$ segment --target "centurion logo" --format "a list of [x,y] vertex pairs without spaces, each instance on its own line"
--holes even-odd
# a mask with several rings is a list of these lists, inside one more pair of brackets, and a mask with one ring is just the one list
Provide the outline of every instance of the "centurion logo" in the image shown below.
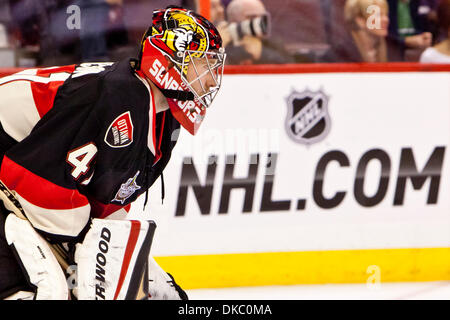
[[134,127],[131,119],[131,115],[129,111],[123,113],[114,120],[109,127],[105,135],[104,142],[113,148],[120,148],[128,146],[133,142],[133,131]]
[[288,96],[287,101],[288,111],[285,123],[286,132],[291,139],[298,143],[309,145],[321,141],[326,137],[330,130],[330,118],[328,112],[328,98],[322,91],[314,92],[307,90],[300,92],[294,91]]

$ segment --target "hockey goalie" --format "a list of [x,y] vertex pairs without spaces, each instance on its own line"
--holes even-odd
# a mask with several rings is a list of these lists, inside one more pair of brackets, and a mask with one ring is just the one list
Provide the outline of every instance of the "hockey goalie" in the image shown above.
[[125,219],[131,203],[150,188],[168,163],[181,126],[194,136],[221,85],[225,55],[219,33],[209,21],[196,13],[171,6],[153,12],[152,25],[144,35],[137,59],[130,58],[116,63],[95,63],[26,70],[0,79],[0,269],[0,299],[188,299],[185,293],[175,282],[172,276],[161,269],[149,254],[156,223],[152,221],[134,221]]

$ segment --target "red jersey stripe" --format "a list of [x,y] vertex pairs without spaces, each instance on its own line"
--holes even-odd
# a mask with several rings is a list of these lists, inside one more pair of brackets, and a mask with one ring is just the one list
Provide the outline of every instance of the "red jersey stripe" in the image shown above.
[[91,210],[92,216],[96,218],[103,219],[116,212],[121,209],[123,209],[128,212],[129,212],[130,208],[131,208],[131,204],[124,206],[119,205],[110,203],[111,204],[104,204],[92,198],[88,198],[91,205]]
[[74,72],[76,68],[77,65],[73,64],[73,65],[62,66],[54,67],[50,67],[46,68],[38,69],[36,73],[37,76],[48,77],[52,74],[57,73],[61,73],[63,72],[70,73],[70,74]]
[[65,82],[61,81],[54,81],[56,82],[51,82],[47,84],[45,83],[31,82],[31,88],[35,105],[41,119],[52,107],[58,88]]
[[[46,83],[32,82],[31,85],[32,92],[36,107],[41,118],[52,108],[56,94],[58,89],[65,81],[51,81],[53,82]],[[76,65],[70,65],[61,67],[40,69],[36,71],[36,76],[45,77],[49,77],[53,74],[58,73],[67,73],[67,78],[74,72]]]
[[46,209],[63,210],[77,208],[85,206],[89,203],[86,197],[80,194],[78,190],[65,188],[57,185],[33,173],[10,159],[6,156],[4,156],[0,171],[0,178],[6,185],[10,189],[16,191],[19,195],[32,204]]

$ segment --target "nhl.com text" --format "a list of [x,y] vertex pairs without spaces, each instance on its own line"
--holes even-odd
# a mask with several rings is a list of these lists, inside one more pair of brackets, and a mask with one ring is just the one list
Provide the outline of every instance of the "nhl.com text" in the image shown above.
[[[427,189],[425,182],[430,181],[427,193],[426,205],[437,205],[446,146],[435,146],[425,163],[421,168],[417,165],[416,158],[413,148],[407,147],[401,149],[399,159],[394,159],[385,151],[381,149],[371,149],[363,153],[358,162],[351,161],[346,153],[340,150],[331,150],[322,155],[317,163],[312,184],[312,197],[316,205],[322,209],[332,209],[338,207],[347,195],[348,191],[336,190],[331,197],[324,194],[325,171],[331,164],[338,163],[333,170],[342,170],[355,165],[356,171],[353,181],[353,193],[355,201],[363,208],[373,207],[381,203],[386,197],[390,181],[395,187],[392,206],[396,207],[401,206],[405,203],[407,181],[410,180],[414,190]],[[245,190],[244,202],[242,212],[251,212],[253,208],[258,169],[262,155],[254,154],[251,159],[257,159],[249,163],[248,176],[244,178],[237,178],[233,177],[236,155],[228,155],[225,164],[212,160],[206,169],[206,178],[205,182],[200,181],[200,171],[191,158],[186,158],[181,169],[181,180],[179,186],[175,215],[177,217],[185,216],[188,189],[192,187],[202,215],[207,215],[211,214],[213,190],[215,186],[221,189],[218,214],[228,214],[231,190],[240,188]],[[290,211],[292,201],[296,210],[305,210],[307,200],[303,197],[296,200],[283,200],[271,201],[277,160],[281,155],[277,153],[267,154],[266,172],[264,176],[262,197],[260,201],[259,212],[274,211]],[[372,195],[367,194],[364,188],[367,168],[371,161],[379,162],[381,168],[376,192]],[[216,186],[216,167],[221,164],[224,166],[224,176],[222,185]],[[399,169],[397,174],[391,172],[394,165]],[[211,156],[210,159],[217,159],[217,156]]]
[[[293,176],[306,171],[299,162],[296,167],[290,159],[299,158],[300,152],[311,147],[299,146],[290,150],[282,146],[282,132],[277,129],[242,129],[212,130],[205,131],[198,141],[187,140],[174,151],[173,157],[182,159],[178,188],[174,216],[181,217],[186,215],[187,207],[188,189],[192,189],[202,215],[211,215],[215,200],[220,203],[217,209],[219,214],[226,214],[229,210],[230,194],[232,190],[241,189],[245,190],[243,214],[255,210],[259,212],[273,211],[306,210],[311,199],[318,208],[328,210],[338,207],[352,193],[355,201],[362,209],[376,206],[388,198],[389,189],[393,193],[390,198],[394,207],[402,207],[415,190],[423,190],[427,194],[426,205],[437,205],[446,149],[445,145],[432,145],[425,151],[412,145],[397,146],[393,148],[374,147],[360,148],[349,146],[337,148],[324,148],[320,154],[316,154],[308,159],[301,158],[303,162],[315,163],[309,167],[309,172],[315,172],[310,183],[303,179],[297,183],[312,185],[310,195],[305,194],[290,200],[269,201],[276,179],[292,184],[296,182],[278,173],[277,164],[281,166],[291,165],[290,170]],[[330,179],[334,174],[352,175],[353,186],[344,186],[342,181]],[[254,197],[258,188],[263,190],[259,208],[253,208]],[[378,181],[375,190],[369,192],[365,186],[370,179]],[[374,164],[381,167],[375,178],[370,168]],[[218,200],[212,198],[216,188],[221,189]],[[236,176],[237,167],[243,167],[246,173]],[[331,183],[333,190],[327,190],[327,183]],[[409,188],[409,181],[414,189]],[[258,179],[261,174],[264,178]]]

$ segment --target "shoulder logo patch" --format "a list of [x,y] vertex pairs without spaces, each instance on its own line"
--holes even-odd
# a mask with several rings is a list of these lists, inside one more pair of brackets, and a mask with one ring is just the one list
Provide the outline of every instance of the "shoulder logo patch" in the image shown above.
[[133,124],[131,119],[131,115],[129,111],[127,111],[116,118],[111,124],[106,132],[104,140],[106,144],[113,148],[120,148],[125,147],[129,145],[133,142]]
[[122,184],[120,188],[116,194],[114,199],[111,201],[117,201],[122,203],[122,205],[125,201],[127,199],[137,190],[141,189],[141,187],[137,185],[136,180],[137,176],[139,175],[140,171],[137,171],[137,172],[133,178],[129,178],[126,183]]

